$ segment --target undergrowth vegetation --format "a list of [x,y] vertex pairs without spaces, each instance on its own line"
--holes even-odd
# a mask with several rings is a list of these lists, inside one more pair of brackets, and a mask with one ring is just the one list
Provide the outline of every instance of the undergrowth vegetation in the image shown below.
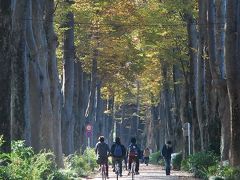
[[[52,180],[70,180],[79,177],[87,176],[97,167],[94,150],[89,148],[85,150],[83,154],[78,154],[76,153],[65,158],[65,169],[58,169],[55,161],[55,157],[53,153],[49,151],[43,150],[39,153],[35,153],[31,147],[26,147],[23,141],[12,141],[12,149],[11,153],[6,153],[0,152],[0,179],[7,180]],[[3,142],[2,138],[0,138],[0,147]]]
[[153,153],[151,153],[149,159],[149,163],[154,164],[161,164],[162,166],[163,162],[162,164],[163,160],[164,159],[162,159],[160,151]]
[[228,163],[222,163],[220,162],[220,158],[213,153],[211,152],[200,152],[189,156],[189,157],[183,160],[181,164],[181,169],[192,173],[197,177],[205,179],[218,180],[222,179],[227,180],[236,180],[240,179],[240,169],[231,167]]
[[[215,154],[216,153],[210,152],[200,152],[193,154],[189,156],[185,159],[183,159],[181,151],[180,153],[176,153],[172,154],[172,159],[171,161],[172,165],[172,169],[176,170],[180,170],[187,171],[191,173],[196,177],[207,180],[207,179],[212,180],[239,180],[240,178],[240,169],[238,168],[231,167],[228,162],[229,161],[222,162],[220,161],[220,157]],[[160,152],[155,152],[150,155],[150,163],[152,164],[156,164],[164,166],[164,161],[162,157]]]

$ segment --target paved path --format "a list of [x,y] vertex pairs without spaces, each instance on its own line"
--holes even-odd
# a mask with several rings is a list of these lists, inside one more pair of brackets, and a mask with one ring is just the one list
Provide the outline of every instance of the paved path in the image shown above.
[[[141,164],[140,167],[140,174],[135,176],[135,180],[200,180],[196,178],[193,178],[191,174],[185,172],[177,171],[171,171],[171,176],[166,176],[165,174],[165,170],[163,170],[163,168],[159,166],[151,165],[147,166],[143,164]],[[123,180],[131,180],[131,176],[127,176],[128,171],[123,171],[123,176],[120,178],[118,179]],[[109,169],[110,170],[109,179],[116,179],[116,175],[112,172],[111,165]],[[100,174],[95,175],[97,176],[90,178],[86,178],[88,179],[101,180],[101,178]]]

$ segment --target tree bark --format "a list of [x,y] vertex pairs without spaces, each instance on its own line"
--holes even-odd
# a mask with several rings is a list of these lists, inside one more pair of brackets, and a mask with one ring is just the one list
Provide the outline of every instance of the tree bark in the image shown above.
[[239,57],[240,48],[239,44],[240,40],[239,38],[240,32],[239,26],[240,22],[239,23],[240,11],[240,2],[236,0],[228,0],[227,3],[227,24],[226,29],[225,48],[226,52],[225,56],[226,70],[228,92],[230,103],[230,127],[231,131],[230,152],[230,164],[233,166],[240,166],[240,158],[239,154],[240,144],[239,140],[240,132],[240,120],[239,122],[240,116],[240,90],[239,92],[240,86],[239,82],[240,80],[240,64],[239,60],[240,56]]
[[190,109],[190,113],[192,124],[191,132],[192,134],[192,142],[193,146],[192,149],[193,153],[197,152],[200,148],[199,143],[197,143],[197,134],[199,134],[199,130],[198,126],[196,108],[196,92],[197,72],[197,45],[198,41],[197,39],[198,33],[196,29],[196,25],[192,14],[186,13],[185,16],[185,18],[187,22],[188,42],[189,52],[190,57],[189,68],[190,68],[188,76],[189,76],[189,99],[191,103],[189,107]]
[[67,18],[66,27],[68,28],[64,33],[64,57],[63,61],[64,65],[63,72],[63,82],[62,86],[63,98],[63,111],[62,116],[63,114],[62,127],[62,138],[63,152],[67,155],[74,153],[74,122],[73,108],[74,86],[74,16],[72,12],[68,12],[67,14]]
[[218,78],[218,82],[216,87],[218,91],[219,105],[218,109],[219,115],[219,117],[221,121],[221,159],[222,161],[227,160],[229,159],[230,133],[230,117],[229,100],[227,92],[227,88],[224,68],[225,70],[224,57],[224,44],[225,32],[224,27],[226,22],[225,18],[226,14],[226,0],[218,0],[220,1],[216,1],[216,55],[216,59],[220,74],[219,74]]
[[94,113],[94,106],[96,98],[96,91],[97,75],[97,61],[98,51],[96,48],[93,53],[94,54],[93,56],[92,63],[91,78],[91,82],[89,96],[88,103],[85,114],[86,119],[87,123],[91,122],[93,121]]
[[23,20],[27,17],[32,17],[32,9],[30,0],[25,0],[15,3],[12,11],[13,13],[12,20],[13,18],[12,34],[14,38],[13,43],[14,50],[12,54],[12,62],[11,67],[12,71],[11,86],[11,131],[13,140],[20,140],[18,139],[25,140],[26,145],[31,145],[31,134],[29,114],[29,56],[29,52],[27,46],[27,41],[26,37],[27,29],[29,25],[29,21]]
[[203,1],[199,0],[199,29],[200,27],[199,34],[199,41],[198,50],[197,69],[197,85],[196,102],[197,114],[199,127],[200,133],[201,146],[201,150],[206,150],[204,136],[205,125],[204,114],[205,116],[204,107],[203,109],[204,105],[204,72],[203,74],[204,68],[204,61],[203,63],[205,39],[204,34],[205,36],[204,27],[205,21],[204,19],[206,14],[205,7],[205,1]]
[[[216,2],[216,20],[215,17],[215,7],[213,1],[208,1],[208,35],[210,62],[210,66],[213,77],[213,83],[212,81],[213,88],[215,88],[217,92],[219,104],[218,107],[218,112],[221,123],[221,160],[227,160],[229,155],[228,149],[229,151],[230,125],[230,118],[229,105],[229,101],[227,97],[227,90],[226,83],[224,77],[224,38],[225,34],[224,31],[226,4],[226,0],[220,0]],[[213,32],[216,30],[217,33]],[[215,36],[216,33],[216,37]]]
[[54,149],[54,153],[56,157],[56,161],[59,168],[64,166],[63,161],[62,147],[61,138],[61,94],[60,89],[59,76],[57,66],[56,52],[57,42],[57,37],[54,31],[53,22],[54,4],[54,0],[50,0],[46,2],[46,18],[45,27],[47,42],[48,50],[48,61],[50,84],[50,93],[52,110],[54,118],[53,121],[53,129]]
[[10,114],[11,89],[11,83],[10,85],[11,79],[11,37],[9,32],[11,32],[11,1],[7,1],[1,0],[0,3],[0,34],[1,32],[0,41],[1,46],[0,51],[0,84],[1,82],[0,91],[0,123],[1,121],[0,130],[0,135],[3,135],[5,142],[1,148],[2,152],[10,152],[11,150],[11,133],[10,135],[11,130],[10,123],[11,119]]
[[82,94],[82,71],[81,64],[78,60],[75,65],[74,68],[74,89],[73,108],[73,112],[75,121],[74,128],[74,151],[80,151],[80,148],[82,144],[81,139],[82,123],[83,119],[82,118],[81,119],[83,110],[80,102],[82,98],[81,96]]
[[165,112],[166,118],[166,138],[171,140],[173,137],[173,127],[171,113],[171,101],[170,92],[169,83],[168,66],[169,65],[165,64],[162,69],[162,75],[164,80],[163,85],[164,102],[164,105],[166,113]]
[[[188,83],[186,78],[183,74],[187,75],[188,74],[184,73],[181,72],[185,70],[183,68],[181,71],[179,65],[174,65],[173,68],[173,77],[174,87],[175,109],[175,123],[174,134],[174,139],[176,139],[175,145],[176,145],[175,149],[179,149],[177,150],[183,152],[183,156],[186,157],[188,153],[188,145],[187,136],[184,136],[182,129],[183,125],[187,122],[191,123],[191,120],[189,114],[188,104],[189,100],[188,94]],[[179,82],[183,82],[180,85]]]

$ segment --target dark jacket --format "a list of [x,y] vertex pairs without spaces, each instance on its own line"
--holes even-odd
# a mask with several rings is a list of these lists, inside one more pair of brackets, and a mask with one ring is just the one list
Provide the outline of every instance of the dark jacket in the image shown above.
[[[111,147],[111,154],[114,158],[115,156],[114,157],[114,153],[116,145],[120,145],[122,149],[122,156],[119,158],[124,158],[126,155],[126,147],[125,149],[124,145],[118,143],[114,143]],[[118,158],[120,157],[115,157],[117,158]]]
[[167,159],[171,159],[171,155],[173,152],[173,148],[171,147],[169,147],[165,144],[162,149],[162,156]]
[[132,146],[135,146],[137,150],[138,156],[139,160],[140,159],[142,155],[141,156],[141,151],[139,147],[138,148],[137,144],[135,144],[131,143],[128,147],[127,154],[127,156],[129,156],[130,150]]
[[95,154],[96,152],[98,159],[99,157],[102,158],[107,158],[109,153],[109,146],[104,142],[98,142],[95,147]]

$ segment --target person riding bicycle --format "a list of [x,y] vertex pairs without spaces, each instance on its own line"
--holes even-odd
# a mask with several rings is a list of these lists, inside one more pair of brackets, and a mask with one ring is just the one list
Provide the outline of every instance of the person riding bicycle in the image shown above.
[[97,163],[101,166],[103,164],[107,165],[106,166],[106,175],[108,179],[108,158],[110,151],[108,144],[107,145],[104,141],[104,136],[100,136],[98,140],[100,141],[95,145],[95,152],[97,156]]
[[131,165],[134,159],[136,163],[135,172],[135,174],[139,174],[139,164],[140,150],[136,143],[136,138],[132,137],[134,138],[131,138],[131,142],[129,146],[128,147],[128,152],[127,150],[128,158],[128,165],[129,175],[131,170]]
[[148,147],[146,147],[143,152],[144,162],[146,165],[147,167],[148,165],[150,153],[150,151]]
[[124,145],[122,145],[119,137],[116,137],[115,142],[111,147],[111,154],[113,162],[114,172],[115,170],[115,163],[118,162],[119,164],[119,174],[121,178],[122,175],[122,160],[123,162],[125,155],[126,157],[126,147],[125,149]]

